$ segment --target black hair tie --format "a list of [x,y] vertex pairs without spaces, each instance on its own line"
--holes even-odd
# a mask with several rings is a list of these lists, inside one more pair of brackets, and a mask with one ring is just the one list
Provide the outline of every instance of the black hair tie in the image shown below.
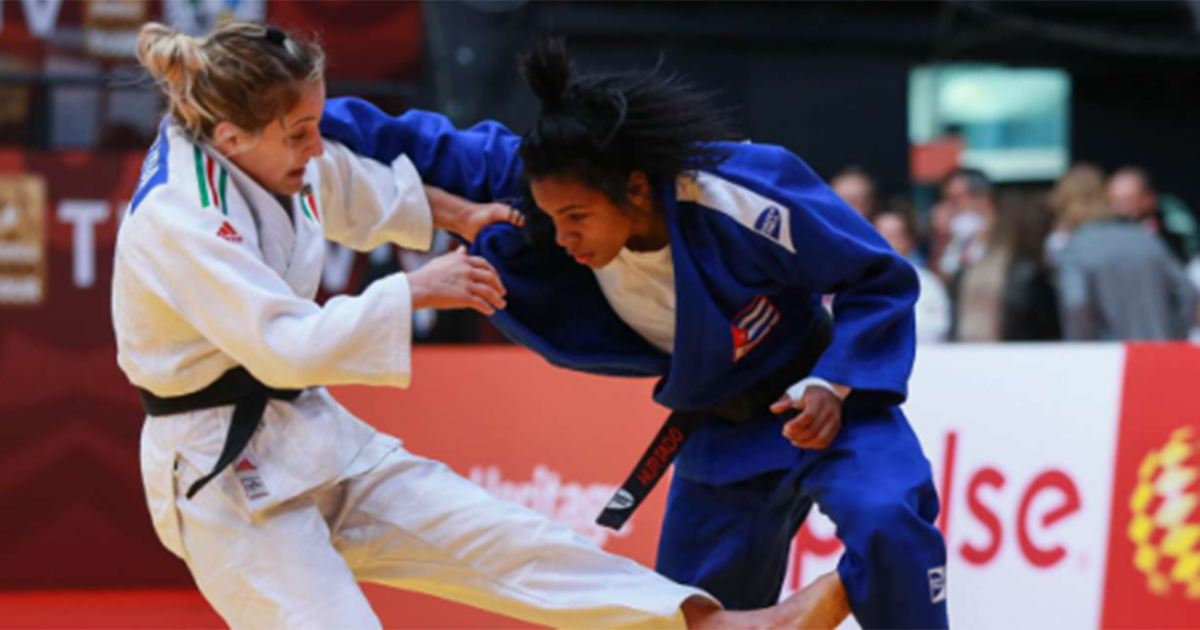
[[285,32],[273,26],[268,26],[265,31],[264,38],[273,44],[280,47],[284,47],[287,36]]

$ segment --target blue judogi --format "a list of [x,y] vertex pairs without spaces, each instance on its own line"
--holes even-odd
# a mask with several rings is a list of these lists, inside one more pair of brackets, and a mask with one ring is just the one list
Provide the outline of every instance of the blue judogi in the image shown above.
[[[797,449],[781,436],[782,421],[765,409],[753,421],[736,425],[713,422],[698,430],[680,452],[663,527],[657,568],[668,577],[707,589],[731,609],[760,608],[778,601],[790,541],[815,501],[835,523],[847,551],[838,567],[856,617],[864,627],[945,628],[945,543],[933,524],[939,508],[929,464],[898,405],[905,398],[915,350],[913,306],[917,295],[916,272],[862,219],[840,201],[799,158],[776,146],[731,143],[719,145],[730,157],[721,165],[659,188],[670,234],[677,292],[675,353],[668,356],[646,342],[611,310],[591,270],[575,263],[559,247],[531,244],[519,229],[504,224],[485,229],[471,248],[496,266],[508,291],[508,308],[491,318],[510,337],[562,367],[599,374],[662,377],[653,396],[658,403],[675,410],[703,409],[731,397],[784,366],[805,348],[823,315],[820,295],[835,293],[833,338],[811,374],[854,389],[843,406],[843,427],[832,445],[824,451]],[[520,138],[495,122],[457,131],[443,116],[415,111],[393,118],[361,100],[335,99],[328,102],[321,132],[364,155],[387,161],[406,153],[427,183],[477,201],[511,198],[521,194]]]

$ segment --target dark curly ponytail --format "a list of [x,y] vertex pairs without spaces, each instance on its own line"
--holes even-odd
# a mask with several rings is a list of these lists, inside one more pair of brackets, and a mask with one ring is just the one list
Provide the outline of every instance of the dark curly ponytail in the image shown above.
[[673,180],[680,174],[717,165],[726,157],[712,142],[739,139],[728,110],[717,106],[713,94],[701,92],[678,75],[663,73],[660,67],[608,75],[578,74],[561,38],[539,40],[521,59],[521,68],[527,82],[543,106],[538,119],[524,137],[521,152],[527,174],[532,180],[547,177],[570,177],[602,192],[618,206],[626,202],[625,191],[631,172],[644,172],[654,187]]

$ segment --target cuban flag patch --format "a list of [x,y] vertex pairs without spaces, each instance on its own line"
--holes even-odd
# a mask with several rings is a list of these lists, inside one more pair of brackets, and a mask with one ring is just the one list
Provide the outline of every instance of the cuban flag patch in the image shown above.
[[780,320],[781,316],[778,310],[765,295],[758,295],[751,303],[735,316],[731,328],[735,362],[739,361],[763,340]]

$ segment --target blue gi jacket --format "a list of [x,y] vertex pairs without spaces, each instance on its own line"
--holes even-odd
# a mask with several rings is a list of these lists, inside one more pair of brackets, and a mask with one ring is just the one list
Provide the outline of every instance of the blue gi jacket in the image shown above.
[[[679,178],[659,190],[668,221],[677,293],[677,329],[673,356],[664,355],[627,326],[608,305],[591,270],[574,262],[558,247],[532,247],[519,229],[504,224],[486,229],[472,246],[473,253],[486,257],[499,271],[508,292],[508,308],[491,318],[504,333],[557,365],[586,372],[626,376],[663,376],[654,393],[655,401],[671,409],[697,409],[716,404],[755,383],[797,356],[820,316],[821,294],[835,293],[833,339],[811,374],[854,389],[854,398],[896,405],[905,399],[915,350],[913,305],[919,292],[916,273],[863,219],[841,201],[798,157],[779,147],[747,143],[725,143],[729,158],[714,169]],[[395,118],[358,99],[331,99],[326,106],[321,133],[361,154],[387,162],[406,153],[427,183],[479,202],[516,197],[521,189],[520,137],[492,121],[459,131],[440,115],[415,110]],[[764,409],[762,420],[740,425],[713,424],[698,431],[685,446],[677,462],[678,473],[708,483],[723,483],[794,465],[802,453],[780,435],[780,421]]]

